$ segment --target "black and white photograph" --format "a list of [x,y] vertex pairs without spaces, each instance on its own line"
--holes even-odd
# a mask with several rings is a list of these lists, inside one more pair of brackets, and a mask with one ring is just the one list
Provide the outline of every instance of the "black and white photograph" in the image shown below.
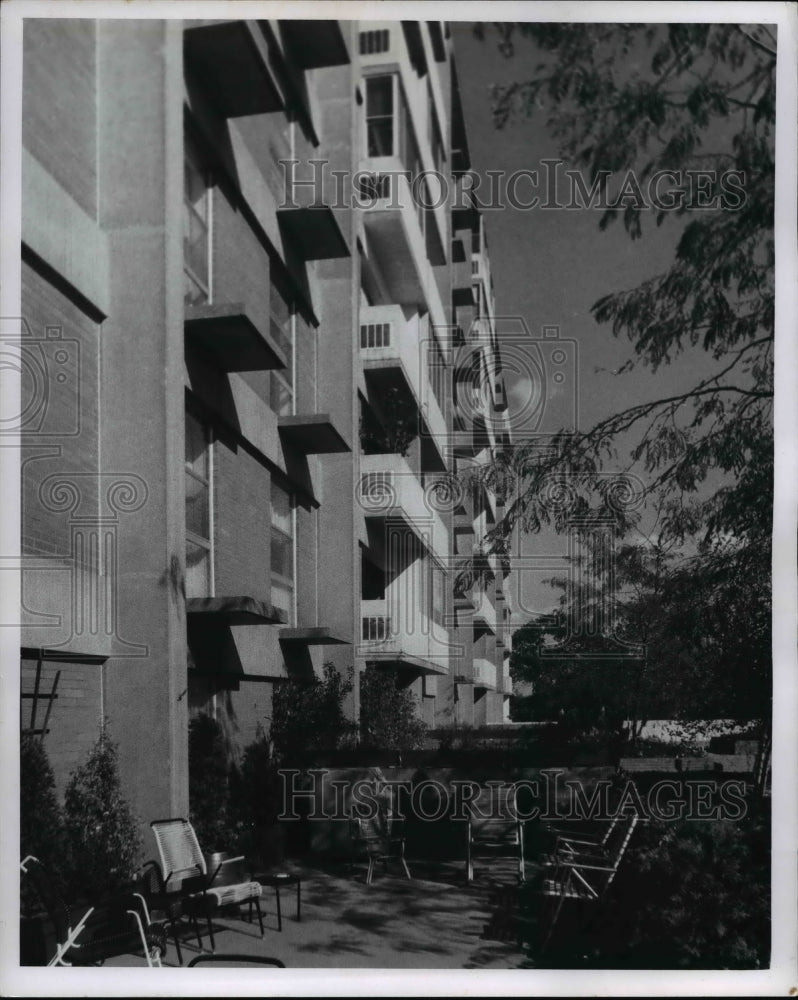
[[798,7],[775,3],[321,3],[5,0],[0,11],[2,126],[0,212],[0,613],[3,773],[1,988],[4,995],[794,995],[798,989],[798,583],[798,380],[796,206]]

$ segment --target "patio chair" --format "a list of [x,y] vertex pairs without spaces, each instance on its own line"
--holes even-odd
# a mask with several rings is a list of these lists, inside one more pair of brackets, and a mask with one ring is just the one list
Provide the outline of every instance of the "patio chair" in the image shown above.
[[523,823],[518,817],[513,785],[487,785],[481,789],[478,795],[468,803],[466,842],[466,875],[468,883],[474,879],[474,856],[481,851],[487,851],[493,856],[500,853],[517,855],[519,882],[525,882],[525,852]]
[[[547,932],[541,948],[543,952],[550,941],[566,900],[587,904],[596,904],[601,901],[615,878],[640,817],[634,812],[622,823],[616,824],[617,835],[600,854],[576,853],[571,850],[564,850],[543,860],[544,875],[539,891],[553,902],[553,911],[547,923]],[[553,869],[550,874],[546,874],[546,868]]]
[[192,920],[199,946],[203,947],[197,918],[206,918],[212,951],[216,949],[211,916],[223,908],[238,907],[243,903],[254,902],[262,938],[265,934],[260,906],[261,884],[247,878],[244,857],[223,858],[209,875],[205,857],[200,848],[193,826],[184,817],[151,821],[160,857],[164,889],[167,894],[178,892],[183,912]]
[[616,813],[609,822],[605,824],[603,830],[598,830],[594,832],[583,832],[576,829],[571,830],[557,827],[547,827],[547,832],[554,837],[554,846],[552,854],[543,856],[542,864],[554,863],[554,859],[563,855],[589,855],[606,857],[614,834],[621,818],[621,813]]
[[387,870],[388,861],[398,861],[408,880],[413,880],[405,858],[405,840],[402,821],[394,817],[389,809],[381,810],[374,818],[362,818],[353,811],[351,815],[350,827],[355,846],[365,851],[368,858],[367,885],[372,883],[375,864],[380,861]]
[[19,864],[23,875],[31,880],[45,912],[55,932],[56,940],[55,952],[46,964],[50,966],[97,965],[112,957],[141,950],[149,967],[161,966],[160,956],[165,950],[165,938],[161,928],[151,924],[149,911],[145,899],[140,893],[126,891],[113,898],[73,908],[68,905],[61,894],[53,875],[36,857],[29,855]]
[[168,892],[158,861],[151,860],[143,865],[140,875],[139,882],[149,908],[152,920],[163,924],[166,934],[171,933],[174,942],[179,964],[184,964],[177,927],[183,915],[183,901],[179,891]]

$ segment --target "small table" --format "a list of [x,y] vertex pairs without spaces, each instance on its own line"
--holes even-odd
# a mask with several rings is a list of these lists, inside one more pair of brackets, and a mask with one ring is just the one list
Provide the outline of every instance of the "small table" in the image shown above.
[[296,900],[297,904],[296,915],[297,921],[301,921],[301,880],[300,876],[287,873],[260,872],[253,875],[253,880],[258,882],[263,886],[274,888],[276,895],[278,926],[278,931],[282,931],[282,924],[280,890],[287,887],[296,885]]

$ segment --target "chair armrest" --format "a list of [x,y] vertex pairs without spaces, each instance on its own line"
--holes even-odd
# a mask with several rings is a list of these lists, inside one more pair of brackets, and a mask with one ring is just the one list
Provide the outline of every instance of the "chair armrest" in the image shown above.
[[614,867],[605,865],[593,864],[578,860],[560,859],[562,866],[566,868],[592,870],[599,871],[612,872],[616,870]]

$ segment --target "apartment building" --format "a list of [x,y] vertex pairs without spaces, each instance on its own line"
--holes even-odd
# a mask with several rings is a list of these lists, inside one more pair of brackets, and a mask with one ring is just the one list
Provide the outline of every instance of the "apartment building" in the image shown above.
[[3,336],[20,339],[25,407],[21,416],[23,517],[22,729],[44,732],[60,787],[90,747],[104,718],[118,744],[124,785],[142,819],[187,812],[187,728],[192,713],[211,712],[223,723],[233,748],[245,746],[269,722],[274,685],[318,676],[327,661],[355,680],[348,712],[358,718],[358,680],[365,669],[384,670],[413,691],[428,726],[501,722],[509,700],[505,560],[487,555],[488,570],[463,585],[461,565],[482,558],[484,533],[500,514],[500,499],[484,489],[457,489],[458,477],[510,443],[484,222],[472,205],[455,206],[454,183],[471,167],[451,41],[444,22],[90,20],[30,18],[24,23],[22,321]]

